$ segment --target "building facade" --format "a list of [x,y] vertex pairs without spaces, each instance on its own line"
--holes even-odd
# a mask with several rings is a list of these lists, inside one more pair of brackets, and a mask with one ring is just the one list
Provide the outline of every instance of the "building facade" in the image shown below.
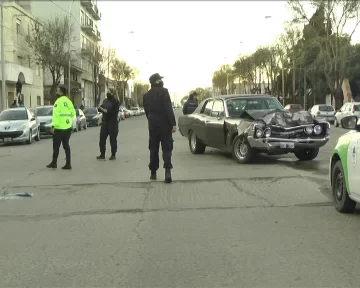
[[21,91],[18,91],[21,95],[22,100],[24,105],[28,107],[34,107],[38,105],[43,105],[44,101],[43,92],[43,72],[39,64],[34,62],[31,58],[32,52],[29,48],[25,40],[29,32],[31,26],[35,21],[34,16],[30,13],[28,3],[25,1],[8,0],[3,2],[4,25],[5,65],[5,76],[1,75],[1,68],[0,71],[0,82],[5,80],[6,84],[6,100],[7,107],[0,107],[1,110],[10,106],[17,97],[17,91],[16,86],[21,87]]
[[[69,80],[71,89],[70,95],[75,105],[79,106],[82,104],[86,107],[94,107],[100,100],[100,94],[97,83],[99,82],[97,68],[98,58],[101,57],[98,48],[101,37],[98,27],[98,22],[102,18],[97,6],[97,1],[91,0],[82,0],[80,1],[31,1],[31,11],[37,17],[39,21],[45,21],[55,17],[68,17],[70,10],[72,30],[71,50],[74,60],[71,64],[71,76],[68,75],[68,67],[64,67],[65,69],[61,84],[67,85]],[[48,86],[52,84],[50,77],[46,76],[44,86]]]

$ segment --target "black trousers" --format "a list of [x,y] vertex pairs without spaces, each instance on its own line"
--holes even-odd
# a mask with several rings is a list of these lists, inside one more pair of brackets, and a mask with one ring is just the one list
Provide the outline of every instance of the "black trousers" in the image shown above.
[[53,139],[53,162],[55,162],[56,164],[59,154],[60,145],[62,144],[63,147],[65,151],[66,156],[66,160],[69,161],[71,160],[71,151],[70,147],[69,142],[71,136],[72,128],[65,130],[60,130],[56,129],[54,130]]
[[115,155],[117,151],[117,138],[119,130],[118,124],[119,125],[118,121],[114,122],[103,122],[101,126],[100,133],[100,137],[99,144],[100,152],[101,154],[105,154],[106,148],[106,142],[108,135],[110,138],[111,152],[114,156]]
[[171,160],[172,155],[173,145],[172,129],[168,127],[149,127],[149,142],[150,158],[149,169],[154,172],[158,170],[159,166],[159,152],[160,144],[161,142],[163,160],[164,162],[163,168],[168,169],[172,169],[173,167]]

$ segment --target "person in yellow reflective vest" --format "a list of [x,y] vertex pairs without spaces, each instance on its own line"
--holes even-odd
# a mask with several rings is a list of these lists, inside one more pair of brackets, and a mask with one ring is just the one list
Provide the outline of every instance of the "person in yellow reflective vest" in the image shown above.
[[72,130],[72,126],[73,118],[77,115],[72,102],[67,96],[67,90],[64,86],[59,86],[56,93],[58,97],[53,107],[52,121],[52,125],[51,132],[53,135],[53,151],[52,162],[45,167],[50,168],[57,168],[57,161],[58,157],[61,143],[65,151],[66,157],[66,164],[61,169],[72,169],[71,164],[71,151],[69,143],[70,138]]

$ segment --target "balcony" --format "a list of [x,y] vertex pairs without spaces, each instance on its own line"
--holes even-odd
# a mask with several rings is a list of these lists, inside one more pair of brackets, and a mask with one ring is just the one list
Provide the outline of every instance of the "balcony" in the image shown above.
[[94,46],[90,45],[86,43],[82,43],[81,53],[84,55],[87,55],[94,56],[95,49]]
[[90,36],[96,32],[94,32],[93,23],[83,23],[81,26],[81,28],[84,32]]
[[101,41],[101,34],[98,30],[96,33],[96,37],[98,41]]
[[101,14],[98,9],[97,5],[94,4],[92,0],[81,0],[81,3],[91,15],[95,20],[101,20]]

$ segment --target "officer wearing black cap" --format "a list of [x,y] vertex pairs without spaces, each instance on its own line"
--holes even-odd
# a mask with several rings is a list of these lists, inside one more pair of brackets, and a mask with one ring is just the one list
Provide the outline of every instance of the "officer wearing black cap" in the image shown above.
[[198,106],[197,97],[199,94],[195,91],[190,94],[188,99],[185,103],[183,107],[183,113],[184,115],[191,114],[195,111]]
[[98,109],[99,112],[102,112],[103,116],[102,121],[100,132],[99,149],[100,147],[100,155],[96,157],[99,160],[105,160],[106,143],[107,137],[110,136],[111,156],[109,160],[116,160],[117,144],[117,138],[119,129],[118,116],[120,104],[119,102],[111,92],[107,92],[106,96],[108,97],[104,100],[102,104]]
[[172,183],[171,169],[173,168],[171,160],[173,145],[173,140],[172,133],[176,133],[176,122],[169,93],[167,89],[163,87],[163,83],[162,78],[164,78],[157,73],[152,75],[149,79],[152,88],[143,96],[143,105],[148,122],[150,159],[149,168],[151,172],[151,180],[157,180],[157,175],[156,173],[159,167],[159,148],[161,142],[165,172],[165,183]]

